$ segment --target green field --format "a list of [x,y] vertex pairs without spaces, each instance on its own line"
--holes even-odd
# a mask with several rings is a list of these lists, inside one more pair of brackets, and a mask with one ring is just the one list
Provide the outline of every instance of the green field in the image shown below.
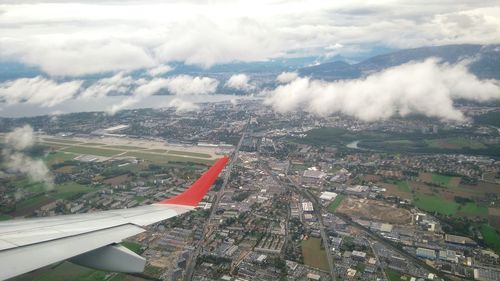
[[439,174],[433,173],[432,176],[432,183],[445,187],[449,187],[450,182],[453,177]]
[[[33,183],[22,186],[19,188],[24,188],[28,191],[34,194],[34,195],[25,198],[16,204],[15,214],[27,214],[31,213],[31,209],[45,204],[55,200],[56,199],[69,199],[74,197],[80,194],[84,194],[94,190],[94,189],[88,186],[81,185],[74,182],[68,182],[63,184],[53,186],[53,189],[47,192],[47,187],[42,183]],[[23,183],[25,181],[20,181]]]
[[410,187],[408,183],[408,181],[400,181],[397,183],[398,189],[399,190],[401,190],[399,191],[410,193],[411,191]]
[[44,192],[48,190],[48,186],[43,182],[34,182],[30,180],[27,178],[22,178],[24,179],[15,180],[11,182],[12,185],[23,190],[27,191],[31,193],[40,193]]
[[120,244],[132,251],[138,254],[142,254],[142,245],[135,242],[128,241],[124,241]]
[[[411,279],[408,275],[402,274],[400,272],[387,268],[385,269],[384,269],[386,274],[389,281],[398,281],[407,280],[407,281]],[[405,279],[401,279],[404,277],[405,277]]]
[[462,149],[466,148],[471,149],[485,149],[486,147],[485,145],[480,142],[473,140],[466,139],[461,137],[453,137],[455,138],[434,139],[430,140],[426,140],[426,142],[431,148],[448,149]]
[[213,160],[205,159],[194,158],[171,155],[160,155],[151,153],[139,152],[128,152],[124,155],[126,156],[130,156],[150,161],[156,163],[160,163],[158,164],[169,162],[169,161],[188,162],[198,163],[207,165],[211,165],[213,162]]
[[318,268],[325,271],[329,270],[328,262],[326,256],[325,250],[321,248],[321,239],[317,238],[310,238],[301,242],[301,246],[305,264],[312,267]]
[[23,211],[23,210],[32,208],[32,207],[40,204],[44,201],[46,201],[51,198],[51,197],[43,195],[36,195],[38,196],[34,196],[27,198],[25,198],[16,204],[16,212],[18,212]]
[[141,150],[146,149],[146,148],[134,146],[122,146],[119,145],[115,146],[106,146],[103,148],[110,148],[124,150]]
[[82,143],[79,141],[70,140],[64,139],[47,138],[44,138],[43,141],[52,142],[68,144],[75,144]]
[[338,194],[336,198],[332,201],[328,207],[328,210],[332,212],[335,212],[336,208],[340,205],[345,198],[347,196],[340,194]]
[[500,252],[500,234],[492,227],[488,224],[483,224],[480,229],[481,233],[486,244],[486,245],[494,250],[498,253]]
[[67,148],[63,149],[63,151],[69,152],[77,154],[95,155],[96,156],[110,157],[120,153],[123,152],[118,150],[105,149],[89,147],[77,146]]
[[397,145],[413,145],[414,143],[414,142],[409,140],[403,139],[405,140],[390,140],[385,142],[387,143]]
[[414,201],[415,206],[423,210],[430,212],[436,212],[445,215],[453,215],[458,211],[459,204],[453,201],[449,201],[435,195],[417,194]]
[[478,206],[476,203],[470,202],[462,206],[459,207],[459,211],[464,213],[468,215],[479,216],[483,217],[487,217],[488,215],[488,208],[483,206]]
[[85,185],[81,185],[77,183],[73,182],[69,182],[59,185],[55,185],[54,189],[55,190],[51,191],[51,196],[58,199],[68,199],[73,197],[77,195],[78,194],[82,194],[90,192],[94,190],[93,188]]
[[125,275],[116,273],[109,272],[99,271],[84,267],[80,266],[68,262],[64,262],[56,267],[45,269],[28,274],[32,276],[31,280],[36,281],[61,281],[65,280],[86,281],[93,281],[110,280],[117,281],[125,279]]
[[2,214],[0,214],[0,221],[3,221],[11,219],[12,217],[8,215]]
[[181,155],[196,157],[205,158],[211,158],[211,155],[203,153],[190,152],[184,151],[169,150],[168,153],[168,154]]
[[169,151],[165,149],[148,149],[145,151],[150,152],[165,153],[166,153]]
[[75,155],[73,154],[63,152],[57,151],[59,152],[52,152],[42,159],[47,165],[51,165],[64,162],[75,158]]

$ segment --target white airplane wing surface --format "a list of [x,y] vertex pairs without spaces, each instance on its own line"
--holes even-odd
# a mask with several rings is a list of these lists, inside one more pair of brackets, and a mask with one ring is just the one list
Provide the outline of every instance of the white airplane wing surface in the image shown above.
[[165,220],[193,210],[198,204],[215,181],[230,158],[224,157],[215,162],[194,184],[181,194],[154,204],[127,209],[123,209],[81,214],[16,220],[0,222],[0,280],[7,279],[66,259],[78,264],[103,270],[130,273],[143,271],[146,262],[144,258],[117,244],[126,238],[145,231],[144,226]]

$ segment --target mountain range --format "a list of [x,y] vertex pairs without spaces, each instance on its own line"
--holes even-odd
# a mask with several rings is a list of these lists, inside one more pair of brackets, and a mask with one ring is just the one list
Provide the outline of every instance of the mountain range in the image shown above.
[[[450,45],[414,48],[394,51],[387,49],[388,53],[377,55],[363,60],[357,63],[349,63],[341,56],[335,56],[333,61],[323,57],[283,58],[257,62],[238,62],[216,65],[209,68],[203,68],[178,62],[168,63],[174,68],[164,76],[184,74],[214,77],[223,81],[233,74],[245,73],[254,78],[265,80],[264,84],[272,83],[276,75],[285,71],[296,71],[303,76],[309,76],[319,79],[330,80],[359,78],[378,71],[412,61],[419,61],[434,57],[445,63],[456,63],[463,60],[471,60],[468,66],[470,71],[481,79],[500,79],[500,45],[479,45],[464,44],[460,45]],[[32,77],[45,74],[36,67],[12,62],[0,62],[0,82],[25,77]],[[103,73],[78,78],[93,82],[98,79],[112,75],[111,73]],[[137,70],[131,73],[135,77],[147,75],[145,70]]]
[[433,57],[438,58],[441,62],[453,64],[465,60],[470,60],[468,67],[470,72],[483,79],[500,79],[500,45],[473,45],[450,45],[418,48],[401,50],[381,55],[375,56],[355,64],[349,64],[343,61],[333,61],[299,69],[301,75],[327,80],[346,79],[358,78],[374,72],[413,61],[421,61]]

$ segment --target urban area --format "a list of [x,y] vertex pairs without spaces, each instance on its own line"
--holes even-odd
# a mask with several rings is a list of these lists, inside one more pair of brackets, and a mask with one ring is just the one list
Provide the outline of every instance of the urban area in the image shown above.
[[[93,112],[11,119],[0,119],[2,157],[20,158],[21,163],[37,163],[49,171],[40,171],[39,177],[28,177],[9,166],[3,166],[0,176],[0,220],[92,212],[151,204],[180,193],[189,186],[217,159],[225,155],[230,156],[230,162],[195,211],[150,226],[147,231],[130,239],[122,244],[147,259],[145,273],[132,275],[99,271],[64,262],[20,276],[13,280],[51,280],[63,276],[69,280],[221,280],[228,281],[261,280],[407,280],[500,280],[500,128],[499,108],[462,104],[458,107],[470,121],[457,124],[419,116],[399,117],[377,122],[364,122],[342,115],[319,117],[307,113],[279,114],[255,99],[247,99],[201,104],[196,112],[178,112],[173,109],[138,109],[121,111],[114,115]],[[32,146],[20,148],[8,142],[17,127],[32,133],[36,141]]]

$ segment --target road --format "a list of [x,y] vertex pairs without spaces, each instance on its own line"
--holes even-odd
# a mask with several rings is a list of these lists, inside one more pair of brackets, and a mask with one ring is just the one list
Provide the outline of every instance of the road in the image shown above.
[[218,225],[215,226],[211,224],[214,215],[217,209],[218,204],[224,193],[225,188],[229,180],[231,173],[231,171],[238,157],[238,153],[245,137],[245,131],[244,131],[231,157],[229,163],[226,167],[222,185],[215,197],[216,197],[211,209],[210,215],[206,221],[204,227],[204,232],[203,238],[196,243],[194,252],[189,259],[188,263],[186,267],[186,273],[184,279],[186,281],[192,280],[196,263],[197,258],[201,252],[203,248],[203,244],[205,241],[205,237],[211,227],[218,227]]
[[321,212],[321,206],[315,197],[309,193],[304,191],[304,189],[299,187],[288,175],[286,175],[287,180],[291,183],[288,184],[284,182],[272,172],[269,166],[262,164],[262,165],[267,171],[275,180],[277,182],[282,184],[286,188],[291,188],[292,192],[300,194],[304,197],[308,198],[313,204],[314,212],[320,226],[320,232],[324,245],[328,263],[329,267],[329,273],[332,281],[336,281],[336,274],[332,255],[328,237],[326,233]]
[[302,188],[292,179],[286,174],[286,177],[291,184],[291,186],[293,189],[304,197],[308,198],[313,204],[314,212],[320,226],[320,232],[324,245],[328,263],[331,280],[334,281],[336,280],[336,273],[335,269],[328,236],[326,233],[323,221],[322,212],[322,207],[320,203],[315,196],[311,194],[307,191]]

